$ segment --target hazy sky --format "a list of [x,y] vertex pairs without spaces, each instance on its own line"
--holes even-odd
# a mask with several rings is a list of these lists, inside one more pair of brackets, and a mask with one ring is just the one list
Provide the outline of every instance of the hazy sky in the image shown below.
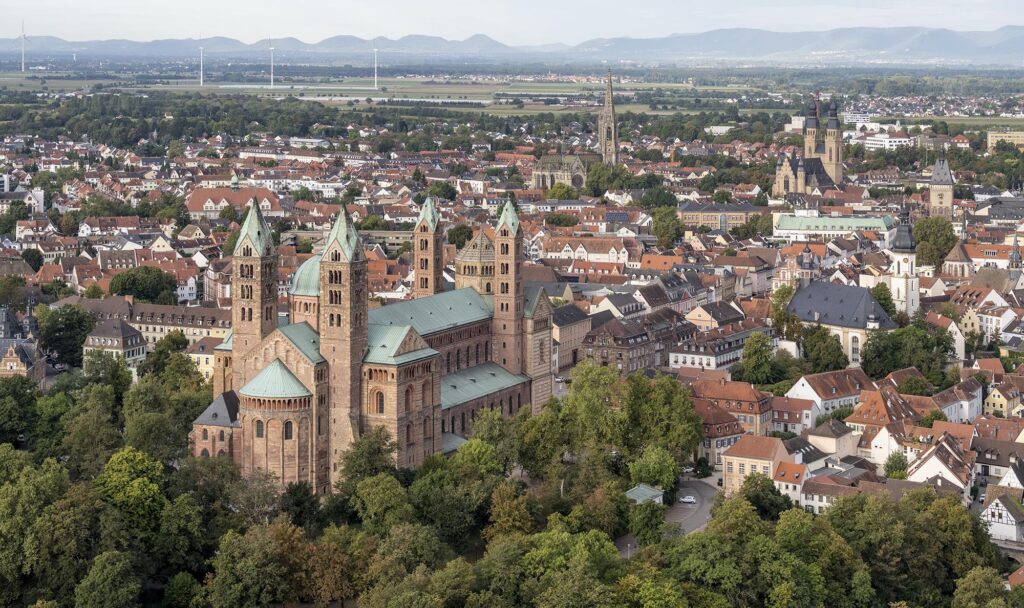
[[595,37],[629,36],[637,38],[729,27],[756,27],[775,30],[827,29],[836,27],[913,25],[988,30],[1014,23],[1024,0],[642,0],[638,1],[584,0],[175,0],[168,2],[155,0],[36,0],[8,7],[0,36],[16,37],[23,17],[29,35],[52,35],[71,40],[118,38],[141,40],[222,35],[250,42],[270,37],[295,37],[311,43],[340,33],[367,38],[378,36],[395,37],[415,33],[461,39],[480,32],[507,44],[576,43]]

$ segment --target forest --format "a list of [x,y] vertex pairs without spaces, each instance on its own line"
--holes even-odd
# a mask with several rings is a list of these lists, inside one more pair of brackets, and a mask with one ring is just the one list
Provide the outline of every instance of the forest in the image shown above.
[[[1024,607],[1024,596],[1004,589],[999,574],[1010,567],[991,543],[980,521],[955,500],[926,488],[902,496],[864,495],[836,500],[824,516],[795,509],[765,476],[751,476],[737,495],[716,502],[706,529],[686,535],[665,522],[663,504],[631,505],[623,492],[637,482],[662,486],[672,501],[683,463],[691,462],[703,430],[686,389],[671,376],[620,378],[613,370],[585,363],[574,370],[570,393],[530,414],[527,407],[514,419],[486,409],[473,420],[471,438],[450,456],[432,456],[417,471],[394,467],[394,441],[382,429],[369,430],[340,457],[341,480],[328,496],[316,496],[305,483],[280,489],[272,478],[258,475],[244,480],[228,457],[195,459],[187,454],[189,423],[210,399],[210,390],[183,351],[182,336],[161,340],[134,384],[122,360],[89,354],[80,372],[69,374],[44,394],[23,378],[0,379],[0,414],[18,423],[0,428],[0,502],[0,605],[93,608],[223,608],[306,602],[321,606],[348,599],[368,608],[785,607]],[[641,547],[625,559],[613,540],[631,532]]]

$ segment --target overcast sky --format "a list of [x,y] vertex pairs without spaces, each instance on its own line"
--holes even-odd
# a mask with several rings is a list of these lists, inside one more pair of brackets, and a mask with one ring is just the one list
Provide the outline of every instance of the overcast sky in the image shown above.
[[379,36],[394,38],[409,34],[430,34],[458,40],[480,32],[507,44],[577,43],[591,38],[625,36],[638,38],[732,27],[753,27],[785,31],[860,26],[886,26],[909,25],[988,30],[1015,22],[1024,0],[644,0],[628,2],[605,0],[178,0],[169,3],[156,0],[33,0],[8,7],[1,36],[17,37],[21,18],[25,18],[28,35],[52,35],[71,40],[181,38],[222,35],[250,42],[265,38],[294,37],[310,43],[342,33],[367,38]]

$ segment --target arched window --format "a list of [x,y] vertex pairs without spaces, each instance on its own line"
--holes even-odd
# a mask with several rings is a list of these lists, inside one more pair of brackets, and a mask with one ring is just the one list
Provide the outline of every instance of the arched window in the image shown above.
[[385,411],[385,398],[383,392],[378,392],[376,395],[376,413],[382,415]]
[[208,430],[204,428],[202,431],[202,438],[203,440],[207,440],[208,438]]
[[201,457],[206,458],[210,456],[210,455],[207,449],[204,448],[201,452]]
[[262,421],[256,421],[255,434],[256,438],[263,438],[264,432],[264,426]]
[[411,386],[406,388],[405,395],[405,411],[407,412],[412,411],[413,407],[413,390]]
[[291,421],[287,421],[284,426],[283,435],[284,440],[291,440],[293,437],[293,426]]
[[432,403],[432,397],[428,381],[422,384],[421,397],[421,406],[425,407],[429,407]]
[[224,441],[225,439],[225,435],[223,430],[220,430],[218,436],[219,441]]

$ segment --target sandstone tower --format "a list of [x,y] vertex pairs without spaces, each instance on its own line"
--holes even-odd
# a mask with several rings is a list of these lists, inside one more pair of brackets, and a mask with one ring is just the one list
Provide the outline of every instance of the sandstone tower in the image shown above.
[[413,294],[415,298],[422,298],[444,291],[442,251],[443,252],[442,234],[439,230],[439,214],[433,197],[427,197],[421,209],[418,221],[413,231],[414,263],[415,282],[413,288]]
[[609,68],[604,104],[599,119],[599,142],[603,163],[611,165],[618,165],[618,159],[619,143],[613,97],[612,76]]

